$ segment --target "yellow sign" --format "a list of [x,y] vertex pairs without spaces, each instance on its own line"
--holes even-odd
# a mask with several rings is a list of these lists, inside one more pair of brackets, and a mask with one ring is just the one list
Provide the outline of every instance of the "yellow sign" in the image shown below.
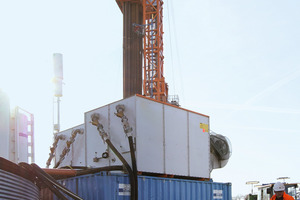
[[200,123],[200,128],[203,129],[203,132],[209,132],[209,125],[208,124]]

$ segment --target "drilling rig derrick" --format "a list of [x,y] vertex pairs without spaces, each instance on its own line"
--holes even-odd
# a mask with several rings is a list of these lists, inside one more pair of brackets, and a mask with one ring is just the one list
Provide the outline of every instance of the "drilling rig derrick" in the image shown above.
[[123,92],[123,97],[126,98],[135,94],[143,94],[143,95],[166,103],[168,99],[168,88],[163,75],[163,66],[164,62],[163,49],[163,8],[162,10],[163,0],[115,0],[123,13]]

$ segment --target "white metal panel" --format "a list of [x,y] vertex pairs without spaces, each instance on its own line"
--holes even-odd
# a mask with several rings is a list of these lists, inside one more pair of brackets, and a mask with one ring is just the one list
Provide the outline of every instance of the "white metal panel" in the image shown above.
[[165,159],[166,173],[169,174],[181,175],[188,176],[188,138],[187,115],[187,111],[177,108],[170,106],[165,105],[164,108],[165,133]]
[[[102,107],[85,113],[85,119],[86,141],[86,163],[88,167],[98,167],[109,166],[109,159],[102,158],[102,154],[108,150],[107,146],[103,141],[97,129],[97,127],[91,124],[91,118],[92,114],[97,113],[100,115],[100,122],[103,126],[104,131],[109,134],[109,114],[108,116],[109,110],[109,105]],[[97,161],[93,160],[96,158],[101,158]]]
[[32,114],[18,107],[16,107],[12,112],[11,114],[10,123],[11,128],[10,133],[10,139],[9,143],[10,149],[10,161],[17,163],[21,162],[25,162],[29,163],[34,162],[34,131],[33,129],[34,119]]
[[210,176],[209,164],[210,162],[210,140],[208,130],[204,130],[200,127],[200,123],[209,125],[209,118],[204,116],[189,112],[189,154],[190,176],[209,178]]
[[[67,145],[66,146],[66,141],[70,138],[72,130],[72,129],[73,128],[62,131],[58,133],[57,132],[57,136],[62,136],[64,137],[63,141],[61,138],[57,143],[57,146],[55,150],[55,165],[60,160],[60,156],[62,153],[64,149]],[[65,158],[59,166],[59,167],[66,166],[67,166],[71,165],[72,155],[70,153],[66,155]]]
[[142,98],[137,98],[136,111],[136,130],[137,134],[136,141],[137,167],[139,171],[159,173],[165,173],[164,164],[164,140],[163,117],[163,104]]
[[77,134],[75,140],[72,145],[71,148],[70,152],[72,152],[72,156],[71,165],[74,166],[85,166],[85,149],[86,151],[85,144],[85,135],[86,133],[84,129],[84,124],[77,126],[72,129],[74,130],[78,129],[82,129],[84,130],[83,134]]
[[138,171],[178,175],[183,176],[192,176],[209,178],[210,174],[209,169],[209,157],[210,153],[208,128],[203,133],[203,127],[199,128],[201,123],[209,128],[209,117],[176,107],[171,106],[138,96],[134,96],[129,98],[118,101],[105,106],[85,113],[86,147],[86,165],[90,167],[99,167],[115,165],[120,165],[122,164],[116,156],[110,151],[110,155],[108,159],[102,159],[95,161],[94,157],[101,157],[102,153],[106,151],[108,147],[103,142],[96,127],[90,123],[92,114],[97,113],[100,115],[100,122],[107,133],[111,141],[117,149],[124,157],[127,161],[131,166],[130,150],[127,138],[120,118],[115,115],[117,105],[124,105],[125,109],[124,113],[128,120],[129,125],[133,128],[132,135],[135,136],[137,165]]
[[123,105],[125,106],[124,115],[128,118],[128,122],[129,124],[132,128],[132,134],[134,138],[136,134],[135,124],[136,122],[136,110],[135,106],[136,102],[136,97],[134,96],[129,98],[110,104],[110,112],[109,110],[110,116],[110,137],[111,141],[120,152],[124,154],[129,154],[130,150],[128,140],[123,128],[123,125],[120,118],[115,115],[116,112],[117,114],[116,107],[118,105]]
[[[55,155],[55,159],[56,163],[60,161],[60,158],[63,153],[63,151],[66,147],[67,149],[67,142],[71,136],[71,134],[73,129],[70,129],[60,132],[60,135],[64,135],[64,140],[59,140],[58,143],[57,150]],[[72,149],[71,151],[72,145],[70,148],[70,151],[67,153],[59,166],[60,167],[66,166],[70,166],[72,161]]]
[[[122,155],[127,161],[129,165],[131,165],[130,150],[129,146],[128,139],[123,129],[123,125],[120,118],[115,115],[117,105],[124,105],[125,109],[124,113],[128,120],[129,125],[131,126],[133,130],[132,134],[135,136],[135,100],[135,96],[119,101],[115,102],[103,107],[85,113],[85,121],[87,133],[87,165],[93,167],[98,167],[118,165],[122,165],[121,161],[114,154],[103,141],[100,136],[96,126],[95,126],[90,123],[92,114],[97,113],[100,115],[100,122],[103,126],[103,128],[107,134],[112,143],[115,147]],[[109,159],[101,159],[97,162],[94,161],[95,156],[99,157],[108,149],[109,149]]]
[[24,162],[28,163],[28,120],[27,116],[23,114],[18,112],[17,117],[16,115],[18,121],[17,134],[16,132],[18,139],[18,157],[17,162]]
[[[73,143],[70,147],[70,151],[66,154],[64,158],[58,167],[71,166],[85,166],[85,132],[82,134],[77,134]],[[55,161],[57,162],[59,161],[64,149],[67,148],[67,141],[71,141],[70,140],[72,136],[72,132],[76,130],[77,129],[84,129],[84,124],[82,124],[66,130],[62,131],[57,134],[58,136],[62,135],[66,138],[63,140],[59,140],[55,153]]]

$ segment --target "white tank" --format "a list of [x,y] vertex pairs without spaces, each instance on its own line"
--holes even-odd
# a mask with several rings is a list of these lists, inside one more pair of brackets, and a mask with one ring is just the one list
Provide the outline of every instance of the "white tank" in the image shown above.
[[10,110],[9,99],[7,95],[0,89],[0,157],[2,157],[8,159],[9,159],[9,141],[10,133],[9,135],[10,129]]
[[28,117],[25,115],[21,113],[19,113],[18,118],[18,162],[28,162],[28,144],[29,146],[28,138],[29,134],[28,133]]

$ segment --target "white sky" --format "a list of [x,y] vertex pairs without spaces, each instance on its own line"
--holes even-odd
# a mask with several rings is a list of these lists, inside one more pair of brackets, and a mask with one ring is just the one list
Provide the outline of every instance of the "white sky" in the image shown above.
[[[277,177],[287,176],[292,178],[288,182],[300,182],[299,166],[300,134],[300,47],[300,11],[300,1],[296,0],[232,0],[228,1],[218,0],[165,0],[164,11],[165,76],[170,87],[170,94],[178,94],[181,106],[210,116],[210,126],[212,130],[228,137],[232,142],[233,154],[227,166],[212,173],[213,180],[220,182],[232,182],[233,195],[250,193],[251,187],[245,182],[255,180],[262,183],[275,182]],[[122,15],[115,1],[88,0],[82,1],[67,0],[63,1],[18,0],[2,1],[0,3],[0,87],[9,95],[12,107],[17,105],[35,115],[35,132],[36,162],[44,168],[52,141],[52,82],[53,72],[52,53],[60,53],[64,55],[64,84],[61,113],[62,130],[83,123],[83,113],[122,98]]]

